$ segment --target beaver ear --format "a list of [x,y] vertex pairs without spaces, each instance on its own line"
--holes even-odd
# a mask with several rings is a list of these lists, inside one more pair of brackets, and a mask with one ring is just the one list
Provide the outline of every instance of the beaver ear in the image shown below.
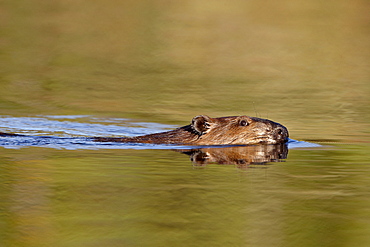
[[210,124],[209,125],[210,119],[211,118],[205,115],[201,115],[194,117],[192,120],[192,126],[195,131],[196,131],[200,134],[202,134],[206,133],[209,128]]

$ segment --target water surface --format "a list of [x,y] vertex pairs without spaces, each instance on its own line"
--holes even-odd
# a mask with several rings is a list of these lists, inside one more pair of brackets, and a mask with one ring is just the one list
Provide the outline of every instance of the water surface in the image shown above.
[[[7,246],[226,246],[341,246],[370,246],[370,161],[370,62],[369,2],[364,0],[346,1],[245,1],[239,0],[210,2],[202,1],[144,1],[82,0],[76,1],[4,0],[0,9],[0,131],[23,134],[31,137],[1,139],[0,148],[0,246]],[[147,145],[99,145],[86,141],[89,136],[132,136],[171,129],[188,124],[193,117],[202,114],[212,117],[247,115],[271,119],[288,127],[291,139],[286,157],[270,155],[271,148],[247,150],[239,161],[251,160],[251,152],[258,158],[251,163],[204,162],[201,151],[182,153],[181,148]],[[206,151],[214,156],[220,148]],[[321,146],[302,146],[303,142]]]

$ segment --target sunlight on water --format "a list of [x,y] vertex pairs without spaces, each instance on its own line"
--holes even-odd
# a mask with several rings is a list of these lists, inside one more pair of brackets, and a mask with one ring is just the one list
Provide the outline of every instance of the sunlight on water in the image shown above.
[[[80,0],[76,1],[6,0],[1,2],[0,19],[0,132],[23,134],[23,137],[0,137],[0,246],[29,247],[52,246],[60,247],[103,246],[201,246],[325,247],[370,246],[370,163],[369,2],[364,0],[313,1],[242,1],[146,1]],[[189,124],[192,118],[201,114],[215,117],[245,115],[271,119],[288,127],[291,139],[287,145],[265,145],[230,147],[193,147],[140,144],[98,143],[90,141],[92,136],[134,136],[164,131]]]

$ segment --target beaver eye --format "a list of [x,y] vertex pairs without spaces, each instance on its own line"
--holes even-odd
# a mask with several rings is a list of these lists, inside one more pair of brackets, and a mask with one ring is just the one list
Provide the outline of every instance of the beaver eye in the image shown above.
[[248,122],[246,120],[242,120],[239,122],[240,126],[247,126],[248,124]]

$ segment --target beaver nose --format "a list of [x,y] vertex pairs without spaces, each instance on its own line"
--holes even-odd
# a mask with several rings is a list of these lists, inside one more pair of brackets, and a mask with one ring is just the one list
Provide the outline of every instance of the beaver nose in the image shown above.
[[285,127],[281,126],[277,126],[275,130],[275,133],[276,139],[284,142],[288,141],[289,134],[288,133],[287,129]]

